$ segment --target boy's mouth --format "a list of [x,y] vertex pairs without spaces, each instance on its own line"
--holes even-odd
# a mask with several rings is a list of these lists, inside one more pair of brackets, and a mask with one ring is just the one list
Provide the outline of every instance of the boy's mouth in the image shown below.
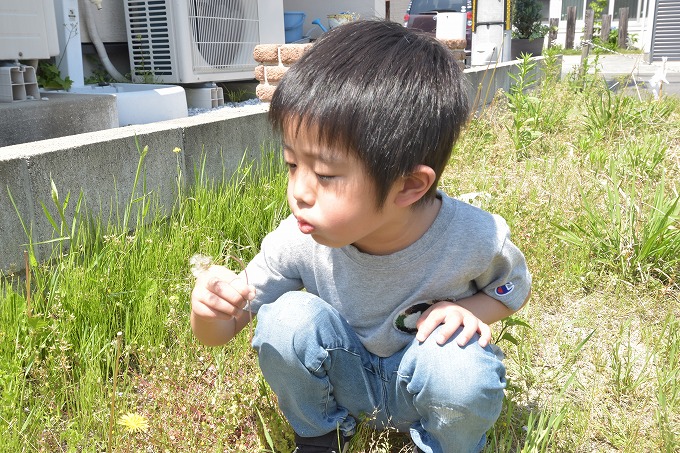
[[300,230],[303,234],[309,234],[313,232],[315,228],[314,227],[314,226],[308,223],[301,219],[298,219],[298,226]]

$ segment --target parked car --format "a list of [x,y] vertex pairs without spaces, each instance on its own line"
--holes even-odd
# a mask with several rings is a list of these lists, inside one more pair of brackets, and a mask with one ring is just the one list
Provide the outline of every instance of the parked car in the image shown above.
[[467,41],[466,50],[468,53],[471,49],[471,40],[472,34],[471,30],[472,24],[472,0],[412,0],[407,9],[404,19],[404,27],[415,29],[434,34],[436,33],[436,23],[437,13],[442,12],[462,12],[467,13],[466,37]]

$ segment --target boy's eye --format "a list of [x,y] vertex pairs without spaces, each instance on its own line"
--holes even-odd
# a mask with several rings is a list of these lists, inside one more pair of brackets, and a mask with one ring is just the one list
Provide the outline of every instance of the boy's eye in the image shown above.
[[285,162],[285,165],[289,168],[287,169],[292,170],[296,168],[296,164],[289,162]]
[[328,175],[317,174],[317,178],[323,181],[327,181],[331,180],[336,176]]

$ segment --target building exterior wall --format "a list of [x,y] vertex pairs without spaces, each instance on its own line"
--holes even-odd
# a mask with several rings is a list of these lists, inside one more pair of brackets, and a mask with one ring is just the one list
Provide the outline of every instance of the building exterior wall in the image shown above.
[[[89,0],[85,2],[85,7],[92,9],[97,31],[103,43],[109,43],[127,43],[127,35],[125,21],[124,7],[122,1],[106,1],[102,2],[102,9],[98,10]],[[91,43],[92,41],[86,25],[84,12],[80,10],[81,42],[86,43]]]
[[325,27],[328,28],[328,23],[327,16],[331,14],[336,14],[344,12],[350,12],[357,13],[362,19],[380,18],[384,18],[385,14],[385,0],[342,0],[330,2],[326,2],[311,0],[283,0],[284,11],[300,11],[305,12],[306,16],[305,22],[303,28],[303,35],[316,28],[312,21],[318,18]]
[[650,60],[661,60],[663,56],[676,61],[680,60],[680,3],[676,0],[658,0],[652,36],[652,42],[650,56]]

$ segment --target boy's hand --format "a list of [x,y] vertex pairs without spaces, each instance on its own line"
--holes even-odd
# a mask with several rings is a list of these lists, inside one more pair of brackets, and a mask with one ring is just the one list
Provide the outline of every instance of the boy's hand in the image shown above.
[[423,313],[416,323],[418,331],[415,338],[422,342],[438,327],[443,326],[439,329],[436,342],[441,345],[447,342],[461,325],[463,326],[461,333],[456,337],[456,341],[459,346],[465,346],[470,340],[475,333],[479,333],[479,341],[480,346],[484,347],[488,345],[491,339],[491,331],[489,326],[478,318],[471,312],[461,306],[449,301],[441,301],[435,303]]
[[247,284],[246,280],[242,278],[226,267],[213,265],[206,270],[199,273],[196,278],[196,282],[191,295],[192,315],[208,320],[229,320],[242,313],[244,308],[255,296],[255,289]]

